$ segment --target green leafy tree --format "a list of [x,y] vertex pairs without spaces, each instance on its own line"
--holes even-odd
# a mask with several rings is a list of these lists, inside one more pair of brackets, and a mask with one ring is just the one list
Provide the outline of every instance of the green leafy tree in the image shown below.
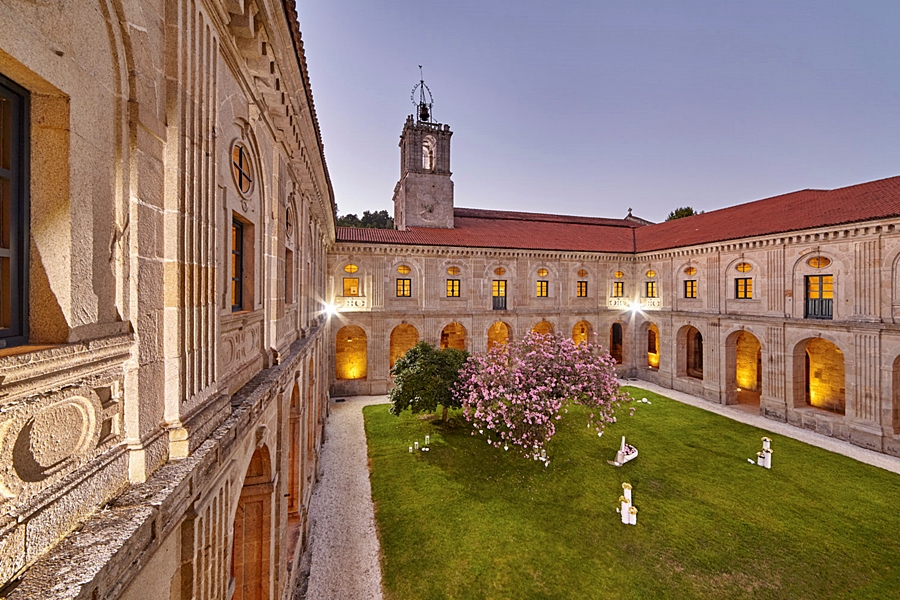
[[419,342],[404,355],[397,360],[392,370],[395,386],[390,393],[391,413],[397,415],[408,409],[415,413],[426,411],[435,413],[439,404],[443,409],[442,419],[445,423],[448,419],[448,408],[460,408],[460,401],[453,396],[459,377],[459,372],[470,355],[465,351],[450,348],[438,349],[425,342]]
[[394,224],[393,219],[385,209],[377,212],[363,211],[362,219],[353,213],[338,217],[336,225],[341,226],[363,228],[390,229],[394,229]]
[[668,218],[667,216],[666,221],[669,221],[694,215],[698,214],[702,214],[703,211],[695,211],[692,207],[688,206],[686,207],[680,207],[669,213]]

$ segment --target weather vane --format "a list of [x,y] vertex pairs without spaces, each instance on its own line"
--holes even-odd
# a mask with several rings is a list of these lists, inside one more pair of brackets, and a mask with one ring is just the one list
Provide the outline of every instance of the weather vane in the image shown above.
[[413,104],[417,109],[417,120],[421,122],[431,122],[433,98],[429,88],[425,83],[422,71],[422,65],[419,65],[420,73],[420,81],[412,88],[411,99]]

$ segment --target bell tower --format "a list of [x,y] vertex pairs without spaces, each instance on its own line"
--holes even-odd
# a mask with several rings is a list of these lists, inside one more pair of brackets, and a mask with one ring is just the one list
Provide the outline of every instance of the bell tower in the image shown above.
[[435,122],[432,113],[433,102],[431,94],[423,79],[412,89],[412,100],[417,112],[407,117],[400,139],[400,179],[395,187],[393,199],[394,205],[394,221],[397,229],[404,230],[410,227],[454,228],[453,207],[453,183],[450,178],[450,140],[452,133],[449,126]]

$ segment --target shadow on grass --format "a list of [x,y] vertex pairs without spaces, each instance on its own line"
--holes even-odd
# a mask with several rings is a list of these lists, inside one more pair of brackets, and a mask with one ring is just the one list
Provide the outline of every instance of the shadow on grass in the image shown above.
[[[864,591],[871,597],[888,597],[900,587],[897,499],[900,495],[897,475],[640,390],[631,390],[653,404],[638,403],[634,417],[623,416],[598,439],[580,407],[570,407],[548,449],[550,466],[490,447],[484,436],[472,435],[457,413],[453,426],[411,415],[391,416],[384,405],[365,408],[373,495],[383,555],[384,588],[388,598],[851,598]],[[623,481],[633,484],[638,526],[623,526],[615,509]],[[641,451],[638,458],[619,469],[609,466],[622,434]],[[760,448],[763,434],[773,439],[773,470],[766,470],[747,462]],[[430,435],[430,452],[408,452],[408,447]]]

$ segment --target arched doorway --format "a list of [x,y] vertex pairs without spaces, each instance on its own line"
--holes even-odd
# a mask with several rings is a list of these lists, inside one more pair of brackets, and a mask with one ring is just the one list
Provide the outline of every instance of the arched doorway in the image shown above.
[[801,406],[805,405],[838,414],[844,415],[846,406],[845,393],[845,370],[843,353],[833,342],[820,338],[814,338],[798,343],[794,353],[794,383],[795,405]]
[[726,395],[728,404],[737,403],[758,407],[762,390],[762,372],[761,345],[757,337],[747,331],[739,331],[731,334],[726,340],[726,356],[727,366],[726,381],[727,391]]
[[647,330],[647,367],[654,369],[658,369],[660,360],[659,356],[660,340],[658,327],[654,323],[649,323]]
[[299,513],[302,496],[302,487],[301,472],[303,440],[301,431],[302,425],[300,396],[301,398],[300,385],[295,381],[290,400],[290,422],[288,446],[289,452],[288,460],[289,464],[288,477],[288,510],[290,516]]
[[532,328],[532,332],[535,333],[545,335],[553,335],[553,326],[544,319],[536,324]]
[[448,325],[442,330],[440,340],[440,349],[451,348],[461,350],[466,350],[466,330],[464,326],[457,321]]
[[588,322],[583,320],[575,324],[572,331],[572,341],[576,344],[589,341],[593,333],[592,325]]
[[893,431],[895,435],[900,434],[900,355],[893,361],[892,372],[892,400],[891,419]]
[[623,364],[623,359],[624,337],[622,323],[617,322],[612,324],[610,331],[610,354],[617,364]]
[[495,344],[507,344],[510,336],[509,330],[509,326],[502,321],[498,321],[490,326],[487,333],[487,349],[490,350]]
[[407,324],[400,324],[391,331],[390,338],[390,366],[392,369],[397,359],[401,357],[419,341],[419,334],[417,330],[413,325]]
[[335,348],[336,378],[342,380],[364,379],[367,375],[367,339],[365,331],[360,327],[353,325],[348,325],[341,328],[336,334]]
[[270,586],[270,570],[271,512],[273,487],[271,463],[267,446],[261,446],[252,456],[240,495],[233,525],[233,537],[231,575],[235,583],[233,600],[260,600],[269,598]]
[[685,365],[685,373],[687,376],[699,379],[703,379],[703,340],[701,332],[696,328],[692,326],[688,326],[685,331],[684,357]]

